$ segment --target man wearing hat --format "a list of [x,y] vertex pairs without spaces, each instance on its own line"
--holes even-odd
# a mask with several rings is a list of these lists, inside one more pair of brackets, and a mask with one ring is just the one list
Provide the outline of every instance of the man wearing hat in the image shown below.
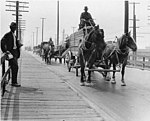
[[9,59],[9,65],[11,66],[12,78],[12,86],[18,87],[22,86],[17,83],[18,66],[18,59],[20,56],[20,46],[21,48],[22,44],[20,44],[15,35],[15,31],[17,27],[16,23],[14,22],[13,21],[10,25],[10,32],[6,33],[1,40],[1,48],[2,52],[10,54],[9,53],[13,56],[13,57]]
[[83,28],[85,25],[86,24],[88,26],[95,26],[95,24],[91,15],[88,11],[88,7],[86,5],[84,8],[84,12],[81,13],[80,20],[79,29]]

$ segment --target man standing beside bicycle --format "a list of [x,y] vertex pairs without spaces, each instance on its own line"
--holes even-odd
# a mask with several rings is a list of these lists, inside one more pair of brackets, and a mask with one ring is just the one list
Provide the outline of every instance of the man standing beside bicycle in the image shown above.
[[79,29],[83,28],[85,25],[88,26],[95,26],[95,22],[94,22],[92,17],[90,13],[88,12],[88,8],[86,5],[84,8],[84,12],[81,13],[80,20]]

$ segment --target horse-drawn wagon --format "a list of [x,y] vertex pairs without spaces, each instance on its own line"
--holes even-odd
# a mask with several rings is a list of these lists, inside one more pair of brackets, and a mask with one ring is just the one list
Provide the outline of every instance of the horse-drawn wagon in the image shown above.
[[78,76],[78,69],[80,66],[77,61],[78,51],[78,47],[81,42],[82,41],[84,36],[83,29],[80,30],[70,35],[68,39],[69,39],[68,44],[69,42],[69,47],[66,51],[62,56],[65,55],[65,58],[67,65],[69,73],[73,67],[74,68],[76,69],[76,76]]
[[68,71],[70,72],[72,68],[75,68],[76,72],[76,76],[78,76],[78,70],[80,67],[79,61],[78,58],[79,45],[82,43],[82,40],[83,42],[87,34],[92,30],[93,26],[85,26],[85,27],[73,33],[67,38],[68,40],[67,42],[69,47],[68,47],[64,53],[62,55],[63,58],[65,55],[66,64],[67,62]]
[[[106,79],[107,81],[107,76],[110,80],[111,79],[110,75],[109,78],[108,76],[108,72],[113,72],[113,74],[112,79],[113,77],[112,83],[114,84],[116,83],[115,78],[115,72],[119,72],[121,71],[122,76],[121,80],[122,84],[120,85],[124,86],[126,85],[124,81],[125,65],[126,67],[128,57],[129,49],[129,48],[133,50],[134,51],[136,51],[137,47],[134,41],[130,35],[130,33],[126,33],[124,34],[119,38],[117,38],[117,42],[112,44],[107,44],[104,40],[104,33],[103,29],[99,29],[99,26],[95,26],[88,29],[86,28],[80,30],[74,33],[70,36],[70,45],[67,52],[66,57],[68,69],[69,72],[72,68],[76,68],[76,76],[78,76],[78,69],[80,66],[81,70],[81,85],[84,85],[85,79],[87,83],[91,83],[91,72],[93,71],[97,71],[101,73]],[[117,65],[122,65],[122,68],[119,68],[119,70],[115,70]],[[86,79],[85,72],[86,71],[88,71],[88,76]],[[114,69],[110,69],[112,64]],[[79,59],[79,65],[76,64]]]

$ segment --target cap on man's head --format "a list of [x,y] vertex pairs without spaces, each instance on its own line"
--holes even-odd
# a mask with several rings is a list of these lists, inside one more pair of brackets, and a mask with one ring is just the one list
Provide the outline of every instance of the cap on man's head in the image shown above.
[[11,22],[10,27],[16,27],[16,23],[15,22]]
[[88,10],[88,7],[86,6],[85,5],[84,10]]

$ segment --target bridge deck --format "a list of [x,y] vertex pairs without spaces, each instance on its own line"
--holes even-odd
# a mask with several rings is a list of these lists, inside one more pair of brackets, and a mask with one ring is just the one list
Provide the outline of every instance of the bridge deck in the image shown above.
[[80,96],[75,92],[55,73],[49,70],[45,64],[39,61],[30,54],[26,52],[23,52],[22,57],[19,62],[20,66],[18,78],[18,80],[21,84],[21,87],[13,87],[10,85],[7,86],[7,91],[4,96],[1,100],[1,120],[13,120],[17,121],[24,120],[37,120],[44,121],[42,120],[55,121],[99,121],[103,120],[99,113],[98,113]]

